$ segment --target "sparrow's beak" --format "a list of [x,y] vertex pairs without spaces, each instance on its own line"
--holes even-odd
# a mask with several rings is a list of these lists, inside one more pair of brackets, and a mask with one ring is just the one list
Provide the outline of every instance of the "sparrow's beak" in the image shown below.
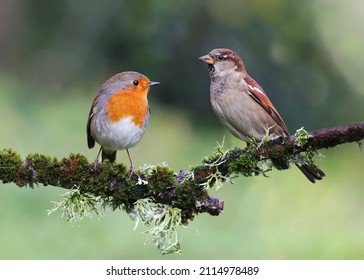
[[207,55],[206,55],[199,57],[199,60],[209,65],[213,65],[214,63],[214,61],[208,53]]
[[151,81],[147,84],[150,86],[159,85],[160,83],[161,82]]

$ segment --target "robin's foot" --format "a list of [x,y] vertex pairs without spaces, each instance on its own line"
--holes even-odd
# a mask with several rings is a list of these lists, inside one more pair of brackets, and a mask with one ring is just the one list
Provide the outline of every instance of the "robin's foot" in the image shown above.
[[132,164],[130,167],[129,180],[131,178],[134,173],[134,167]]

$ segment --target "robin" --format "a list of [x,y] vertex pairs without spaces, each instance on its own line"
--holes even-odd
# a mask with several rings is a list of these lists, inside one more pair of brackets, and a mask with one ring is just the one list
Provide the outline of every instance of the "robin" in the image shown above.
[[150,112],[147,98],[147,94],[150,87],[160,83],[151,81],[145,76],[137,72],[127,71],[115,75],[102,84],[98,94],[92,104],[87,123],[87,142],[90,149],[94,147],[96,141],[101,146],[97,157],[95,161],[95,165],[107,159],[111,162],[115,162],[117,150],[126,150],[130,163],[130,176],[133,174],[134,168],[132,160],[128,149],[134,147],[142,138],[149,120]]
[[[199,59],[208,65],[211,82],[210,87],[210,97],[213,110],[222,124],[236,137],[248,143],[253,139],[260,142],[264,137],[269,128],[269,137],[272,139],[281,136],[288,136],[289,132],[283,120],[267,96],[262,88],[247,72],[241,59],[236,53],[228,49],[222,48],[213,50],[208,54],[200,57]],[[314,183],[317,180],[321,180],[325,175],[323,171],[316,167],[307,164],[297,165],[298,167],[309,180]]]

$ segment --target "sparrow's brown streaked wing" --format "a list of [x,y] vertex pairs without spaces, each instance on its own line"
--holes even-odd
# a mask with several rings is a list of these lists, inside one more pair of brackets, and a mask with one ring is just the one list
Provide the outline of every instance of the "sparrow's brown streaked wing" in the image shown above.
[[247,84],[250,95],[257,103],[261,105],[264,109],[273,119],[285,132],[288,136],[288,129],[283,120],[269,99],[262,88],[259,85],[252,77],[248,76],[244,79],[246,83]]

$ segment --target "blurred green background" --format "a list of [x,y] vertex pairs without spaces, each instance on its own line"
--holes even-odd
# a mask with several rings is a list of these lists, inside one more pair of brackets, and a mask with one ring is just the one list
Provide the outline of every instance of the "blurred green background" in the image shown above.
[[[85,154],[91,162],[96,157],[97,149],[87,150],[85,128],[89,109],[101,83],[116,73],[127,70],[135,70],[162,84],[149,93],[152,115],[145,137],[131,152],[136,165],[166,163],[177,171],[197,164],[226,136],[226,147],[244,147],[243,143],[232,137],[218,122],[211,110],[209,100],[209,79],[206,67],[196,59],[216,47],[228,47],[240,54],[250,73],[264,88],[292,131],[303,126],[309,131],[318,128],[363,121],[364,23],[362,12],[364,4],[359,1],[318,0],[314,1],[262,0],[192,0],[106,1],[80,0],[49,1],[2,0],[0,12],[0,148],[12,147],[24,156],[30,153],[44,153],[61,158],[76,152]],[[226,183],[215,195],[225,201],[225,211],[219,218],[201,214],[187,227],[179,230],[182,241],[182,255],[160,256],[152,244],[144,245],[143,227],[133,231],[134,222],[122,211],[107,211],[103,219],[85,220],[73,227],[61,219],[59,213],[48,216],[46,210],[52,208],[52,201],[59,201],[65,190],[52,187],[18,188],[11,184],[0,186],[0,259],[342,259],[364,259],[363,155],[354,143],[321,152],[327,157],[319,162],[328,177],[314,186],[295,168],[282,172],[272,171],[269,178],[237,178],[234,185]],[[118,161],[128,164],[125,152],[119,152]]]

